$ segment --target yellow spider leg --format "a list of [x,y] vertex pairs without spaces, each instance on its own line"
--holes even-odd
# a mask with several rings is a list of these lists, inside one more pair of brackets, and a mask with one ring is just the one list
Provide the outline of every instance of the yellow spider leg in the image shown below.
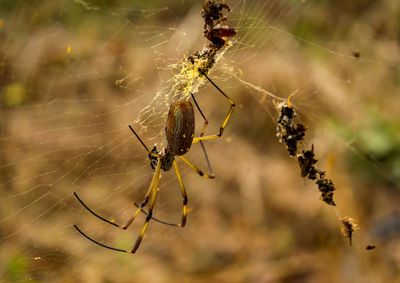
[[183,200],[183,209],[181,223],[181,224],[176,225],[179,227],[184,227],[186,223],[187,215],[187,208],[188,198],[183,184],[181,176],[179,171],[178,166],[175,160],[174,159],[173,163],[176,173],[180,187]]
[[[187,203],[188,201],[186,192],[183,184],[181,175],[177,164],[175,160],[174,161],[174,166],[178,179],[179,185],[180,183],[181,192],[183,199],[183,212],[182,217],[181,224],[172,223],[152,217],[153,220],[162,224],[178,227],[184,227],[186,223],[187,215]],[[187,164],[201,176],[204,177],[212,179],[216,177],[213,174],[211,175],[204,174],[203,172],[196,167],[190,162],[182,156],[178,156]],[[143,208],[142,212],[146,215],[148,215],[148,211],[147,213]],[[139,207],[139,205],[135,203],[135,207]]]
[[139,205],[134,215],[128,221],[125,225],[121,227],[121,228],[125,230],[126,229],[129,227],[136,217],[140,212],[144,206],[146,206],[149,200],[151,194],[154,190],[154,186],[157,184],[158,186],[158,180],[160,172],[161,164],[162,163],[160,159],[158,160],[158,164],[151,183],[147,192],[145,196],[145,198]]
[[179,156],[179,158],[180,158],[190,167],[195,171],[201,176],[207,178],[214,179],[215,177],[215,175],[213,174],[209,175],[204,173],[189,161],[185,158],[183,156]]
[[138,237],[132,250],[131,249],[131,253],[135,253],[139,246],[144,236],[145,232],[146,229],[149,222],[152,218],[152,214],[157,195],[158,191],[159,176],[160,176],[161,161],[159,158],[158,163],[156,168],[154,184],[153,186],[152,195],[149,207],[148,216],[147,214],[146,219],[141,231],[140,235]]
[[[178,227],[183,227],[186,225],[187,215],[187,208],[188,198],[185,190],[180,172],[178,168],[178,166],[175,160],[174,159],[173,163],[175,171],[177,176],[181,191],[182,199],[183,197],[183,209],[181,223],[179,224],[167,222],[153,217],[152,218],[154,221],[167,225]],[[143,213],[148,216],[149,214],[144,210],[142,210]],[[135,206],[139,207],[136,203]]]

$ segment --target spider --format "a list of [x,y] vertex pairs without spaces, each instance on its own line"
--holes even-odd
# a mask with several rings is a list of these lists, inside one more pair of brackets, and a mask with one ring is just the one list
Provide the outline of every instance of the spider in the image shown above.
[[[101,243],[88,236],[75,225],[76,230],[85,237],[96,244],[108,249],[121,252],[134,254],[140,245],[146,230],[148,224],[151,219],[158,222],[169,225],[179,227],[185,227],[187,216],[187,207],[188,199],[182,179],[175,157],[179,157],[182,160],[202,177],[209,178],[215,178],[202,141],[220,138],[224,131],[226,125],[235,107],[234,101],[219,88],[205,73],[201,72],[206,78],[230,103],[230,109],[217,134],[205,136],[205,131],[208,125],[208,121],[202,112],[193,95],[191,94],[196,106],[204,120],[204,125],[201,133],[199,137],[194,137],[194,109],[191,101],[181,100],[171,104],[167,118],[165,128],[165,133],[167,146],[158,152],[155,144],[151,152],[131,126],[129,125],[130,129],[147,151],[151,166],[154,172],[153,178],[143,201],[139,204],[135,204],[137,208],[132,217],[127,221],[125,225],[120,225],[99,215],[89,208],[78,196],[74,191],[74,195],[77,199],[88,211],[101,220],[121,229],[126,230],[132,223],[140,212],[144,213],[146,217],[144,224],[132,250],[127,250],[115,248]],[[181,223],[170,223],[154,218],[152,215],[158,191],[158,186],[161,170],[168,171],[174,166],[180,187],[183,204]],[[201,144],[211,173],[207,175],[182,156],[189,151],[192,144],[198,142]],[[142,209],[150,202],[148,212]]]

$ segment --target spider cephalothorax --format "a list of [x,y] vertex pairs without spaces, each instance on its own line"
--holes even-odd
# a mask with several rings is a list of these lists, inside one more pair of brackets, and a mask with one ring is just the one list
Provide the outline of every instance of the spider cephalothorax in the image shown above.
[[175,161],[175,156],[166,148],[159,152],[158,153],[157,149],[155,144],[153,148],[151,151],[148,155],[148,156],[150,160],[150,164],[154,172],[156,169],[157,163],[159,158],[157,157],[160,156],[161,164],[161,169],[164,171],[169,171],[172,167],[174,159]]

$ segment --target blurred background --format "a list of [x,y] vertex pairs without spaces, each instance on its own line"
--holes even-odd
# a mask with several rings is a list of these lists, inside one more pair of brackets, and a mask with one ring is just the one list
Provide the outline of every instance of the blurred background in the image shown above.
[[[162,133],[167,105],[163,104],[177,71],[176,64],[208,43],[203,36],[203,21],[200,14],[202,1],[63,0],[20,1],[0,0],[0,277],[2,282],[373,282],[400,282],[400,119],[399,108],[400,62],[400,2],[396,0],[373,1],[367,0],[344,1],[340,0],[227,1],[233,10],[227,15],[229,24],[239,32],[224,56],[210,73],[210,77],[235,100],[237,106],[222,138],[204,142],[216,176],[214,180],[202,178],[178,159],[178,163],[189,198],[188,224],[183,230],[151,221],[137,254],[131,255],[107,250],[88,241],[73,228],[74,223],[95,240],[117,248],[131,249],[145,219],[142,214],[127,231],[122,231],[94,217],[72,195],[76,191],[87,205],[104,217],[123,224],[133,214],[131,203],[141,201],[151,181],[152,172],[144,149],[127,127],[131,123],[148,146],[165,144]],[[307,126],[305,148],[314,144],[318,164],[336,184],[335,209],[322,202],[315,185],[301,177],[296,160],[291,158],[276,137],[276,112],[273,101],[262,89],[284,98],[297,91],[291,101],[299,115],[298,120]],[[159,196],[154,213],[156,217],[172,222],[180,221],[182,201],[175,172],[162,173]],[[210,123],[207,133],[217,133],[230,104],[211,86],[205,82],[195,97]],[[342,234],[339,219],[345,216],[355,218],[361,229],[354,235],[352,248]],[[207,166],[199,144],[195,144],[187,155],[188,159],[206,171]],[[377,249],[366,251],[366,245],[375,245]],[[200,121],[195,130],[199,135],[202,125]],[[197,122],[202,120],[196,111]]]

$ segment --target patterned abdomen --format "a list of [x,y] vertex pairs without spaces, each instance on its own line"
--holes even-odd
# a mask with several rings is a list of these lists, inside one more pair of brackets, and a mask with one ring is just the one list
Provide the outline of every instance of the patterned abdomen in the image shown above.
[[194,132],[194,110],[191,102],[187,101],[177,101],[171,105],[168,115],[166,123],[165,131],[168,149],[174,155],[182,155],[188,152],[191,146],[193,140]]

